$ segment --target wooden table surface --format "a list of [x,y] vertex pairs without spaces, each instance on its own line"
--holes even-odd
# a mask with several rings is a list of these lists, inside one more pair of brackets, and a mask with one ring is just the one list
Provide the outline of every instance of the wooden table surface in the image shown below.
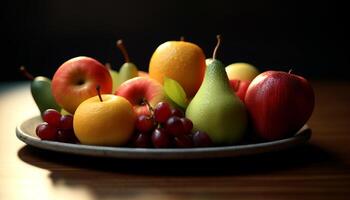
[[98,199],[102,200],[109,199],[250,199],[350,199],[350,82],[340,82],[312,81],[316,96],[316,106],[313,114],[308,123],[313,132],[310,142],[306,145],[280,152],[238,158],[192,161],[147,161],[108,159],[85,157],[50,152],[27,146],[15,137],[15,127],[23,120],[39,114],[31,96],[28,82],[8,83],[0,83],[0,200],[29,199],[74,199],[85,200]]

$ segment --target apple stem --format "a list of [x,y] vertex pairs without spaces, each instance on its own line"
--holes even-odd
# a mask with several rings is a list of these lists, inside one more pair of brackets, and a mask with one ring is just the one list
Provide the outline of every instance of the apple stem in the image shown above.
[[217,35],[216,38],[217,36],[217,43],[214,49],[213,54],[213,59],[217,59],[216,58],[217,51],[220,45],[221,41],[221,35]]
[[290,69],[288,72],[288,74],[291,74],[293,70],[294,69]]
[[24,67],[26,66],[20,66],[20,71],[22,74],[24,76],[30,80],[32,80],[30,81],[34,80],[34,76],[28,72],[26,68]]
[[123,55],[125,60],[125,62],[130,62],[130,59],[125,47],[123,43],[123,40],[118,40],[117,43],[117,47],[119,48]]
[[181,36],[180,39],[180,41],[185,41],[185,37],[183,36]]
[[241,80],[238,80],[236,86],[234,90],[237,91],[238,91],[239,86],[241,82]]
[[151,117],[155,116],[154,115],[154,110],[147,100],[144,98],[142,100],[143,105],[144,104],[146,104],[151,114]]
[[103,101],[100,90],[100,85],[97,85],[96,87],[97,93],[99,97],[100,102],[104,102]]

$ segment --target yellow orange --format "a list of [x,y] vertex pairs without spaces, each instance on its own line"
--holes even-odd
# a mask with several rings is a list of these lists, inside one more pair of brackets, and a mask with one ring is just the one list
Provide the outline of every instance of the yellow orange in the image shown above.
[[205,56],[201,48],[195,44],[189,42],[181,41],[169,41],[162,44],[156,49],[151,58],[149,66],[149,76],[163,84],[164,77],[167,77],[176,80],[184,89],[188,97],[193,97],[198,90],[202,82],[204,75],[206,66],[205,61]]
[[130,138],[133,132],[136,118],[136,115],[130,102],[123,97],[107,94],[102,95],[103,102],[101,102],[98,96],[91,97],[80,104],[77,109],[74,115],[73,125],[76,136],[82,144],[117,146],[124,145]]

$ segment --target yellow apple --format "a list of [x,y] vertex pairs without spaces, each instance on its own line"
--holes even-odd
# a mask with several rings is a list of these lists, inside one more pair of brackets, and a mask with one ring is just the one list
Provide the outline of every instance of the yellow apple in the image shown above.
[[228,76],[229,80],[236,80],[247,81],[251,81],[260,73],[257,68],[252,65],[247,63],[240,62],[238,63],[234,63],[227,66],[226,67],[225,69]]
[[110,94],[101,95],[101,99],[97,96],[92,97],[82,102],[78,107],[74,115],[73,125],[76,136],[82,144],[113,146],[120,146],[126,144],[132,135],[136,119],[136,115],[130,102],[123,97]]

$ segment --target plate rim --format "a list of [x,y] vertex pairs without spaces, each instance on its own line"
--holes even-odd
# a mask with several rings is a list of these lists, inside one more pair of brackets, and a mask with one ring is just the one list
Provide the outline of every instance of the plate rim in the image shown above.
[[258,143],[227,146],[206,147],[186,148],[166,148],[162,149],[148,148],[118,147],[77,144],[66,143],[53,141],[48,141],[42,140],[27,133],[23,130],[23,126],[42,117],[39,115],[24,120],[18,125],[16,127],[16,134],[17,138],[28,145],[33,146],[37,148],[59,152],[81,155],[100,157],[106,157],[130,159],[157,159],[161,160],[176,159],[206,159],[211,158],[234,157],[257,154],[271,152],[289,148],[301,144],[306,143],[312,136],[311,130],[306,123],[294,136],[279,140]]

